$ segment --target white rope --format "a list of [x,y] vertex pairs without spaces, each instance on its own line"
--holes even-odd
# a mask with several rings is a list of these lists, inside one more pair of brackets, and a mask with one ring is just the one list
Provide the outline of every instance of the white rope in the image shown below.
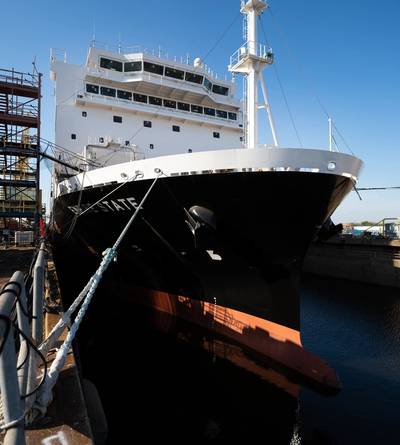
[[93,275],[78,296],[71,305],[69,309],[62,315],[62,317],[53,328],[47,338],[41,344],[38,349],[44,356],[54,347],[55,343],[62,333],[66,326],[69,326],[71,321],[71,316],[85,297],[87,294],[94,279]]
[[[95,277],[92,277],[81,292],[71,305],[67,312],[63,313],[62,317],[52,329],[50,333],[47,338],[43,341],[38,350],[45,356],[47,355],[50,350],[54,348],[56,342],[62,333],[66,326],[69,326],[71,322],[71,316],[85,297],[91,285],[91,280]],[[101,201],[115,192],[120,188],[130,182],[143,175],[143,173],[137,170],[134,175],[125,182],[121,184],[101,198],[89,207],[83,211],[78,214],[77,217],[80,217]]]
[[[117,249],[143,205],[157,181],[162,173],[160,169],[156,169],[157,176],[152,183],[139,205],[112,247],[106,250],[102,261],[99,267],[72,305],[63,318],[52,331],[50,335],[54,341],[56,331],[62,333],[61,325],[65,326],[66,322],[70,321],[70,316],[76,308],[81,300],[84,298],[82,305],[76,317],[64,342],[59,349],[42,386],[35,405],[41,411],[51,403],[52,399],[52,390],[64,365],[69,350],[81,323],[103,274],[116,255]],[[49,349],[49,342],[46,340],[41,346],[43,350]]]
[[4,431],[14,427],[23,421],[25,417],[25,413],[18,418],[9,422],[0,424],[0,431]]

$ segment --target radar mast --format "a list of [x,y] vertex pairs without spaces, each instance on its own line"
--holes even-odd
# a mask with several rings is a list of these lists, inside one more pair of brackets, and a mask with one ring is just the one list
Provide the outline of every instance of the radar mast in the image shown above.
[[[241,7],[241,12],[244,16],[245,24],[245,43],[231,56],[229,68],[230,72],[244,74],[246,79],[246,109],[245,130],[246,144],[247,148],[257,148],[258,144],[258,109],[263,108],[267,111],[268,118],[275,148],[279,146],[271,110],[269,105],[267,89],[262,72],[266,65],[271,65],[273,62],[273,54],[271,49],[262,44],[259,44],[257,40],[257,17],[261,15],[264,10],[268,8],[268,4],[261,0],[242,0]],[[263,101],[258,103],[258,82],[260,83],[263,96]]]

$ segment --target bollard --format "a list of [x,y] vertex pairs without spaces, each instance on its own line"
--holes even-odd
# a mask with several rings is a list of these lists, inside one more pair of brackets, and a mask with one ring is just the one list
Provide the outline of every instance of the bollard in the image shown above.
[[[7,335],[7,321],[0,318],[0,338],[3,345],[3,349],[0,355],[0,388],[4,421],[6,424],[18,419],[22,419],[6,431],[3,444],[6,445],[25,445],[25,438],[23,414],[24,413],[20,398],[17,370],[17,364],[12,324]],[[15,295],[13,291],[7,292],[7,285],[5,291],[0,297],[0,315],[7,318],[10,316],[15,299]],[[13,274],[12,280],[16,278],[16,273]]]

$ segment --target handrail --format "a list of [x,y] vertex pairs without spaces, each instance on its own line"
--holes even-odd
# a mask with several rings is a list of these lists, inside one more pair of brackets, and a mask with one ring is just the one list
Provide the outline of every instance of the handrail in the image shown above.
[[38,87],[40,80],[40,75],[38,74],[25,73],[13,70],[0,69],[0,82],[11,83],[15,84],[15,83],[26,86]]
[[[183,67],[187,66],[195,71],[199,71],[215,80],[223,81],[223,76],[218,76],[218,74],[213,72],[210,68],[205,65],[200,67],[194,66],[195,59],[186,54],[186,56],[172,56],[166,51],[160,47],[156,48],[147,48],[140,45],[127,46],[111,44],[92,39],[90,42],[90,47],[104,51],[111,52],[119,55],[136,54],[142,54],[159,60],[164,63],[172,62],[172,63],[181,65]],[[224,82],[228,82],[226,78]]]
[[[43,324],[45,257],[45,245],[42,241],[33,269],[33,323],[30,327],[25,281],[22,272],[16,271],[0,293],[0,337],[2,341],[0,348],[0,388],[2,401],[1,412],[4,421],[0,428],[5,430],[4,445],[25,445],[25,418],[28,414],[32,420],[34,417],[31,412],[35,398],[34,394],[37,388],[38,360],[33,348],[35,339],[37,345],[42,340]],[[15,347],[14,332],[19,334],[20,345],[17,357]],[[12,313],[15,302],[17,310],[16,320],[12,319]]]
[[44,284],[45,260],[45,247],[44,243],[42,243],[39,250],[33,271],[33,307],[32,336],[34,341],[36,345],[40,344],[43,338],[43,306]]
[[[248,41],[243,44],[239,49],[234,52],[230,58],[230,62],[229,66],[230,68],[236,65],[243,59],[248,56],[254,56],[265,60],[269,64],[273,63],[274,57],[273,53],[271,48],[263,44],[258,44]],[[254,54],[250,50],[253,46]]]
[[396,221],[400,219],[398,218],[392,217],[394,218],[384,218],[378,222],[368,227],[366,228],[368,229],[363,230],[363,234],[364,234],[370,230],[371,228],[380,226],[382,223],[382,235],[386,234],[385,233],[385,221],[391,220],[392,221]]
[[17,287],[23,285],[23,279],[21,272],[15,272],[10,281],[3,289],[0,300],[0,337],[2,340],[2,348],[0,354],[0,386],[2,401],[2,411],[4,422],[1,427],[6,430],[4,441],[4,445],[25,445],[25,439],[23,423],[24,413],[23,405],[21,403],[20,390],[18,378],[17,363],[13,331],[14,331],[14,326],[11,319],[12,311],[16,298]]

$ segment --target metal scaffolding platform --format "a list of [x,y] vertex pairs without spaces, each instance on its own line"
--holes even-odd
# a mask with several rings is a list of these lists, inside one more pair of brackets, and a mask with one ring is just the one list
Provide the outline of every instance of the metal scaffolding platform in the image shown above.
[[18,230],[31,228],[38,235],[41,210],[41,192],[39,187],[40,173],[39,165],[40,159],[40,113],[41,91],[41,74],[35,71],[31,73],[24,73],[13,70],[0,69],[0,229]]

